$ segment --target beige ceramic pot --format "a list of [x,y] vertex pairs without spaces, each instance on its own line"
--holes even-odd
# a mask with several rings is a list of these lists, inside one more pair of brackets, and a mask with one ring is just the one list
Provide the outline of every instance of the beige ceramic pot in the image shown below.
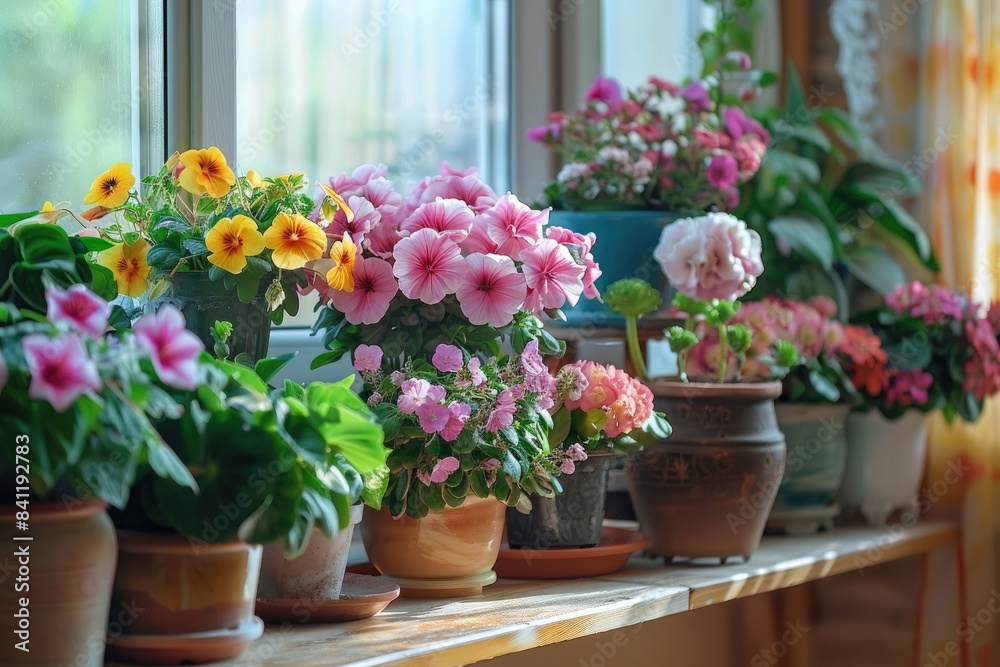
[[629,488],[643,532],[650,538],[649,551],[665,557],[708,557],[724,559],[735,555],[748,559],[757,549],[785,467],[786,444],[776,418],[774,400],[781,393],[781,383],[716,384],[665,382],[652,382],[656,408],[664,412],[673,429],[672,436],[631,455],[625,463]]
[[318,528],[314,528],[304,553],[292,560],[284,556],[284,542],[278,542],[266,545],[264,549],[258,597],[265,600],[339,600],[349,554],[350,546],[355,525],[361,521],[363,505],[352,506],[349,525],[332,537],[327,537]]
[[465,502],[459,507],[430,512],[426,517],[416,520],[406,516],[394,520],[386,508],[376,512],[366,507],[362,529],[363,541],[370,561],[379,571],[397,581],[404,596],[419,597],[454,597],[479,594],[484,586],[493,583],[497,577],[492,569],[497,560],[504,530],[506,506],[493,498],[481,499],[470,493]]
[[[105,638],[117,552],[114,528],[103,503],[95,501],[45,502],[34,501],[29,506],[28,531],[18,530],[16,526],[18,506],[0,506],[0,540],[5,546],[5,556],[13,569],[0,589],[0,613],[4,619],[5,637],[0,646],[0,665],[36,666],[71,665],[82,667],[99,667],[104,664]],[[20,651],[16,645],[26,639],[29,652]]]
[[119,531],[119,558],[113,597],[113,609],[133,607],[142,610],[123,631],[128,634],[143,635],[167,635],[235,629],[252,622],[262,551],[261,546],[235,542],[208,544],[176,535],[147,534]]

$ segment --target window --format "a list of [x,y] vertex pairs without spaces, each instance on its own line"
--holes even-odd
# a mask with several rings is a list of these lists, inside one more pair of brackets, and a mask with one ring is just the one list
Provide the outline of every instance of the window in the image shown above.
[[162,48],[162,33],[155,29],[159,20],[143,2],[98,2],[87,0],[6,0],[0,16],[0,97],[0,177],[4,185],[0,209],[13,212],[38,209],[45,200],[66,201],[79,208],[93,178],[110,164],[130,161],[138,173],[141,162],[150,150],[157,151],[162,159],[162,139],[146,140],[147,135],[162,136],[162,76],[150,77],[143,74],[151,68],[148,54]]

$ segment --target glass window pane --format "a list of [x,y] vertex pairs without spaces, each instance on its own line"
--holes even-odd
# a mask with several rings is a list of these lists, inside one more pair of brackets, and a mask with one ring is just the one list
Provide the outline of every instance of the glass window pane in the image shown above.
[[0,173],[4,193],[0,197],[0,210],[11,212],[38,209],[45,200],[66,201],[78,209],[94,177],[115,162],[138,163],[138,95],[134,96],[138,45],[134,41],[137,3],[100,0],[5,0],[0,15]]

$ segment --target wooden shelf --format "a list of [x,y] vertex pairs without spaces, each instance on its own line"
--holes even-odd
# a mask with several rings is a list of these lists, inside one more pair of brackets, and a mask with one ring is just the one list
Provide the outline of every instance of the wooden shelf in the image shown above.
[[226,666],[265,665],[304,667],[367,667],[400,666],[451,667],[603,632],[738,598],[776,590],[956,544],[959,530],[952,522],[925,522],[909,529],[854,527],[812,536],[767,538],[749,563],[708,566],[693,564],[667,566],[650,558],[634,557],[626,569],[608,577],[559,581],[502,580],[486,589],[481,597],[452,600],[397,600],[378,616],[364,621],[334,625],[270,626],[245,656]]

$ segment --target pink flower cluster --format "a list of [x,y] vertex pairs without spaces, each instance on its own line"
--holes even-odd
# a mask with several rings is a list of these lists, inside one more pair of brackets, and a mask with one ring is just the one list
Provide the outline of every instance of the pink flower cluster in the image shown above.
[[547,227],[549,210],[534,211],[510,193],[499,196],[479,179],[474,168],[460,172],[444,164],[439,175],[423,180],[404,201],[393,189],[385,165],[360,167],[350,176],[343,174],[330,180],[330,187],[341,195],[353,212],[351,220],[344,210],[337,210],[330,218],[326,190],[317,188],[311,218],[323,227],[332,241],[349,237],[357,247],[352,289],[334,290],[316,273],[310,284],[353,324],[373,325],[384,318],[399,294],[406,300],[432,305],[455,300],[463,316],[473,325],[507,326],[519,310],[530,310],[539,316],[544,310],[576,305],[580,297],[600,298],[593,282],[602,274],[591,252],[596,237],[582,235],[557,227]]
[[[602,429],[610,439],[644,426],[653,414],[653,394],[646,386],[623,371],[610,365],[605,366],[592,361],[578,361],[568,367],[576,370],[557,375],[557,384],[562,380],[571,388],[565,395],[563,402],[568,409],[586,412],[599,409],[605,413],[606,421]],[[579,398],[571,398],[578,393]]]
[[922,319],[925,324],[943,323],[950,319],[963,319],[963,297],[940,285],[934,285],[928,286],[918,281],[912,281],[911,283],[897,286],[893,292],[887,296],[885,300],[887,305],[898,313],[906,313],[915,318]]
[[[708,82],[694,81],[683,88],[653,76],[647,84],[627,92],[613,79],[598,77],[586,94],[584,104],[573,113],[551,112],[547,124],[528,130],[528,138],[560,151],[565,161],[555,184],[563,203],[575,208],[589,201],[604,200],[641,203],[657,203],[669,208],[704,210],[716,206],[725,211],[738,205],[738,187],[757,173],[771,137],[759,122],[748,117],[739,106],[716,107]],[[739,69],[750,61],[746,53],[733,53],[733,61]],[[741,89],[740,102],[750,101],[753,96]]]
[[[112,369],[121,360],[102,354],[99,344],[108,327],[108,303],[81,285],[74,285],[65,290],[50,288],[46,290],[47,318],[56,330],[55,334],[35,333],[24,336],[21,342],[23,354],[30,380],[28,394],[31,398],[48,402],[56,411],[63,412],[70,408],[81,396],[100,392],[105,386],[101,368]],[[149,359],[159,379],[167,386],[189,390],[196,389],[200,382],[198,357],[205,347],[195,335],[185,329],[183,316],[172,306],[165,306],[156,314],[143,315],[133,326],[134,338],[142,354]],[[10,371],[6,360],[0,354],[0,391],[7,384]]]
[[748,229],[746,223],[727,213],[709,213],[703,216],[678,220],[665,227],[653,254],[670,282],[679,292],[692,298],[704,301],[737,299],[749,291],[763,272],[761,239],[756,231]]

